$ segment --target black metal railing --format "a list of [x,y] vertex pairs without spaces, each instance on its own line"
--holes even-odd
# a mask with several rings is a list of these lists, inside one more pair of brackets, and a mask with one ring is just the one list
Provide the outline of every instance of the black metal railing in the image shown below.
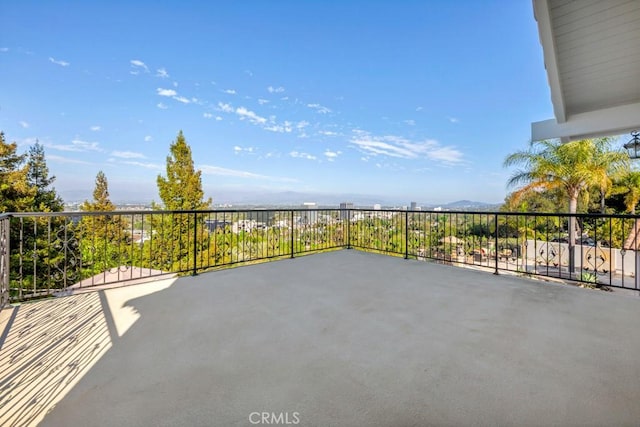
[[[470,266],[489,269],[495,273],[506,272],[580,282],[586,286],[622,288],[640,290],[640,281],[636,274],[636,265],[640,265],[640,223],[637,216],[619,215],[521,213],[448,211],[354,210],[351,215],[350,245],[355,248],[418,259],[427,259],[459,266]],[[574,244],[569,243],[569,225],[573,221],[576,225]]]
[[[403,257],[487,269],[491,271],[550,277],[578,282],[595,287],[614,287],[640,290],[635,266],[640,265],[637,234],[640,228],[639,216],[609,215],[385,210],[353,209],[279,209],[271,210],[145,211],[38,213],[0,214],[0,303],[49,295],[73,289],[171,274],[196,273],[219,267],[287,257],[341,248],[352,248]],[[568,240],[570,222],[576,224],[576,239],[571,245]]]
[[346,247],[346,231],[338,209],[286,209],[280,210],[143,211],[37,213],[0,214],[0,253],[2,257],[0,268],[3,304],[10,300],[21,300],[63,292],[67,290],[178,273],[196,273],[218,267],[285,257]]

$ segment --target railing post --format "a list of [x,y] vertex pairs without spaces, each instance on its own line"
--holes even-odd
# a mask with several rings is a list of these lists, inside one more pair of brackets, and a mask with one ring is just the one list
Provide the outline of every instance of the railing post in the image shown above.
[[11,217],[9,216],[0,220],[0,310],[8,303],[10,298],[9,293],[9,280],[10,258],[10,225]]
[[192,276],[196,276],[197,274],[197,212],[193,212],[193,230],[194,228],[193,237],[193,265]]
[[405,254],[404,258],[407,259],[408,259],[408,242],[409,238],[408,233],[408,211],[409,210],[405,211],[405,226],[404,230],[405,238]]
[[[20,226],[19,235],[19,299],[22,300],[23,296],[23,253],[24,255],[23,246],[23,238],[24,218],[21,217],[19,222]],[[66,260],[66,253],[65,258]]]
[[347,215],[346,214],[347,226],[347,249],[351,249],[351,235],[350,231],[351,221],[351,209],[347,209],[346,211]]
[[290,230],[291,228],[290,235],[291,253],[290,257],[294,259],[294,213],[293,208],[290,212]]
[[499,259],[498,254],[498,213],[495,213],[494,217],[495,235],[494,251],[495,257],[495,270],[493,274],[496,275],[500,274],[499,273],[498,260]]

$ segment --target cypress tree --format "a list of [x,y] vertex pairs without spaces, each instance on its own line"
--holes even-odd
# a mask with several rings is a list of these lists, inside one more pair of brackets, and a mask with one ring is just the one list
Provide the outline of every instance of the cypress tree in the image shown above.
[[[81,222],[81,248],[83,264],[85,268],[85,275],[92,275],[125,264],[129,264],[129,253],[130,237],[126,221],[119,215],[110,213],[103,215],[86,215]],[[117,208],[110,198],[107,178],[103,171],[99,171],[96,176],[92,201],[85,201],[81,207],[82,211],[93,212],[112,212]]]
[[155,215],[151,221],[154,232],[152,240],[148,242],[144,252],[149,261],[150,266],[165,271],[173,271],[177,272],[191,270],[196,263],[202,259],[202,253],[208,245],[209,238],[204,229],[203,215],[195,213],[185,213],[181,211],[190,210],[204,210],[209,208],[211,204],[211,199],[204,200],[200,170],[195,170],[191,149],[187,143],[181,130],[176,139],[169,147],[170,152],[166,159],[166,178],[158,174],[157,181],[159,193],[165,209],[179,212],[173,212],[169,214]]
[[10,143],[6,143],[4,133],[0,131],[0,212],[15,212],[28,211],[33,204],[35,193],[35,189],[30,185],[28,180],[29,166],[24,164],[27,155],[20,155],[16,154],[17,146],[16,142]]
[[166,159],[166,178],[158,174],[157,183],[160,197],[166,210],[200,210],[209,208],[212,199],[203,200],[204,194],[201,181],[201,170],[196,171],[193,162],[191,149],[187,143],[181,130],[176,139],[170,146],[170,153]]
[[62,211],[64,206],[63,201],[52,186],[56,178],[49,175],[49,170],[46,163],[44,147],[37,141],[28,151],[28,171],[27,178],[29,185],[35,188],[35,192],[33,204],[33,210],[41,212],[57,212]]

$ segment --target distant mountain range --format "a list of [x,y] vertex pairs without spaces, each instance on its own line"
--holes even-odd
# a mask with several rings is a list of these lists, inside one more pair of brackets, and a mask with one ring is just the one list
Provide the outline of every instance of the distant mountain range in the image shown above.
[[[448,209],[467,209],[480,208],[499,207],[502,203],[490,203],[477,201],[463,200],[452,202],[438,206],[440,207]],[[438,207],[433,205],[427,205],[424,207]]]

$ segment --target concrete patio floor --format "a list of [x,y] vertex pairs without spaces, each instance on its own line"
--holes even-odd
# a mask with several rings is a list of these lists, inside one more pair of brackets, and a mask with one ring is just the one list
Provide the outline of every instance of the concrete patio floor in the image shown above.
[[1,313],[0,386],[0,425],[93,426],[252,426],[267,412],[271,421],[308,426],[545,425],[638,425],[640,421],[640,332],[640,298],[592,290],[350,250],[343,250],[187,277],[30,303]]

